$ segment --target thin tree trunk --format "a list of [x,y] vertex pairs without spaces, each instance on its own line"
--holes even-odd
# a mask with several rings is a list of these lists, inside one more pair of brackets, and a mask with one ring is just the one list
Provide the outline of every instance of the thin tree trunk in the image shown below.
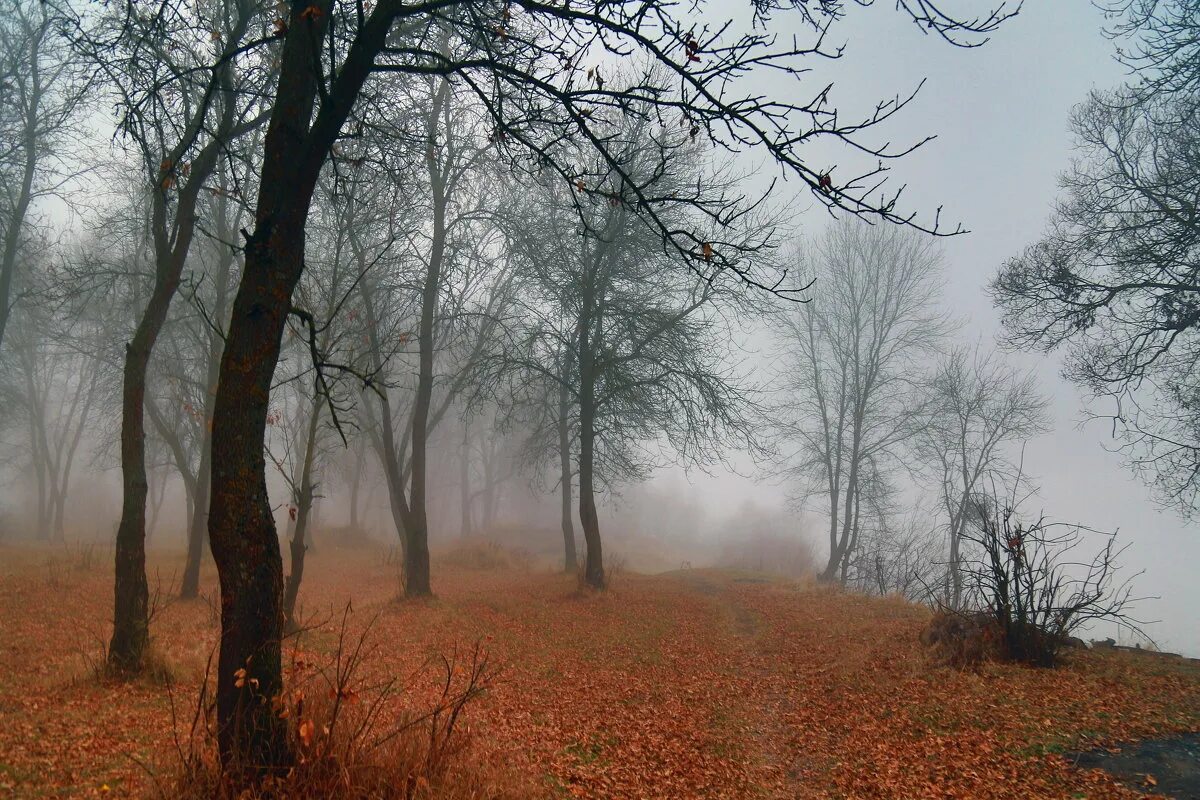
[[207,430],[201,445],[202,449],[195,488],[193,493],[194,499],[188,532],[187,553],[180,593],[181,599],[193,599],[199,596],[199,581],[208,509],[211,472],[211,433]]
[[408,545],[405,561],[405,593],[408,598],[431,595],[426,485],[427,465],[428,427],[433,384],[434,324],[440,291],[446,238],[446,185],[434,143],[449,90],[449,82],[443,78],[434,95],[427,121],[428,140],[431,144],[426,151],[426,165],[431,184],[432,200],[432,233],[429,263],[423,289],[418,334],[418,379],[411,426],[412,434],[411,477],[409,503],[410,516],[406,521]]
[[305,556],[308,546],[307,536],[313,501],[312,467],[314,462],[315,442],[320,413],[320,397],[314,397],[313,406],[308,427],[297,504],[295,526],[290,545],[291,569],[285,584],[283,605],[286,630],[296,630],[295,608],[304,570]]
[[572,468],[571,463],[569,419],[570,411],[568,386],[569,372],[564,363],[564,374],[560,377],[558,407],[558,441],[560,473],[561,525],[564,542],[565,553],[564,570],[570,574],[579,568],[572,519],[571,501],[572,497]]
[[[210,498],[213,415],[224,339],[218,332],[210,330],[205,381],[204,418],[202,423],[200,460],[196,477],[195,500],[188,533],[187,555],[180,593],[181,599],[193,599],[199,596],[199,582]],[[216,293],[212,315],[215,324],[224,326],[229,294],[229,281],[235,259],[233,249],[222,244],[215,279]],[[236,222],[230,226],[228,219],[228,200],[229,178],[225,170],[220,170],[218,204],[215,210],[219,239],[223,242],[231,240]]]
[[579,503],[579,514],[585,542],[586,557],[585,564],[585,581],[594,588],[603,589],[606,583],[598,518],[594,495],[593,474],[594,442],[594,412],[590,376],[583,380],[584,390],[581,394],[580,411]]
[[360,514],[359,509],[360,493],[364,463],[364,450],[361,436],[355,446],[355,460],[350,482],[349,515],[348,526],[356,532],[360,526]]
[[466,539],[472,535],[472,524],[470,478],[470,448],[471,444],[469,420],[464,420],[463,440],[459,458],[460,504],[460,538]]
[[606,584],[602,549],[594,491],[595,391],[594,359],[593,348],[596,344],[592,334],[593,325],[598,330],[600,326],[592,318],[595,303],[593,297],[594,287],[589,287],[585,294],[579,334],[579,364],[580,380],[579,403],[579,515],[585,543],[585,581],[593,587],[601,590]]

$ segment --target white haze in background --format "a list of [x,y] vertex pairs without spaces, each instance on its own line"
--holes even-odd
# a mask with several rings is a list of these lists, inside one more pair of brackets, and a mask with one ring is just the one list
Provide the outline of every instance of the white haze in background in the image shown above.
[[[1039,238],[1057,194],[1057,177],[1072,157],[1067,116],[1091,89],[1117,86],[1125,74],[1112,58],[1112,44],[1102,36],[1103,14],[1084,0],[1054,2],[1030,2],[982,48],[964,51],[943,45],[903,21],[888,1],[847,17],[833,41],[848,43],[845,57],[828,68],[829,79],[835,81],[834,100],[844,112],[868,113],[879,100],[908,93],[927,76],[918,98],[886,127],[879,140],[906,144],[934,132],[938,138],[893,166],[892,181],[907,184],[902,206],[925,213],[944,205],[943,223],[961,222],[971,233],[946,240],[945,308],[966,321],[959,335],[963,341],[990,344],[1001,326],[984,288],[1002,261]],[[1148,488],[1124,469],[1108,427],[1099,422],[1080,427],[1082,400],[1078,389],[1061,378],[1058,355],[1011,354],[1012,363],[1037,370],[1055,431],[1032,442],[1025,452],[1026,469],[1043,489],[1026,507],[1058,520],[1076,522],[1104,530],[1120,529],[1120,540],[1131,544],[1123,559],[1127,574],[1145,571],[1134,583],[1135,594],[1159,596],[1137,604],[1135,617],[1156,621],[1145,629],[1164,649],[1200,656],[1200,588],[1195,579],[1200,553],[1198,526],[1156,506]],[[692,472],[696,497],[713,516],[725,513],[750,497],[767,506],[779,506],[790,488],[766,479],[749,479],[723,472],[710,477]],[[810,233],[828,222],[828,215],[803,193],[796,200],[806,210],[797,221]],[[820,524],[806,525],[821,549]],[[1106,628],[1094,635],[1118,635]]]
[[[928,214],[943,204],[943,223],[962,222],[972,233],[942,241],[946,252],[945,306],[965,323],[958,337],[988,345],[999,330],[998,317],[983,290],[1000,263],[1039,237],[1057,193],[1056,179],[1072,154],[1067,115],[1091,88],[1115,87],[1124,76],[1101,32],[1102,14],[1084,0],[1030,2],[985,47],[963,51],[930,39],[882,0],[872,8],[855,10],[837,27],[834,42],[847,41],[845,57],[824,67],[824,79],[835,81],[834,99],[847,117],[868,113],[879,100],[908,93],[925,77],[928,81],[915,101],[879,133],[879,142],[908,143],[935,132],[939,138],[894,165],[893,182],[908,184],[901,205]],[[1160,596],[1138,604],[1136,617],[1159,621],[1145,628],[1163,648],[1200,657],[1200,589],[1194,579],[1200,548],[1197,526],[1155,506],[1148,489],[1123,468],[1109,429],[1097,422],[1080,428],[1082,399],[1077,389],[1060,378],[1058,356],[1010,355],[1015,364],[1036,369],[1048,398],[1055,431],[1032,442],[1025,453],[1026,468],[1043,490],[1027,506],[1057,520],[1077,522],[1105,530],[1117,529],[1131,546],[1123,558],[1128,574],[1145,571],[1135,582],[1135,594]],[[757,523],[767,528],[781,526],[786,499],[798,489],[751,465],[745,454],[732,453],[733,470],[663,470],[646,486],[626,489],[621,499],[605,501],[605,553],[622,557],[626,535],[671,539],[670,558],[690,544],[694,566],[728,557],[735,542]],[[98,475],[81,462],[69,499],[68,529],[74,537],[107,539],[119,513],[119,486],[114,469]],[[152,545],[181,547],[182,500],[177,486],[171,488]],[[808,237],[829,223],[829,216],[801,191],[790,208],[797,228]],[[521,523],[557,531],[555,500],[549,496],[536,509],[520,509]],[[822,519],[816,511],[791,524],[823,561]],[[382,487],[376,488],[368,515],[378,537],[394,538]],[[319,512],[330,525],[343,523],[345,492],[333,485]],[[268,476],[280,531],[286,530],[286,490],[274,474]],[[726,0],[710,16],[742,16],[745,0]],[[814,148],[814,165],[837,164],[839,149]],[[79,221],[59,207],[42,209],[65,227],[77,227]],[[452,520],[455,488],[430,503],[446,506],[439,516]],[[746,332],[747,348],[763,352],[769,341],[761,332]],[[456,525],[431,531],[435,545],[456,535]],[[783,38],[788,15],[778,15],[772,24]],[[680,566],[665,557],[646,566],[665,569]],[[781,80],[771,90],[791,93],[793,85]],[[773,174],[766,170],[755,182],[762,187]],[[784,184],[781,201],[795,184]]]

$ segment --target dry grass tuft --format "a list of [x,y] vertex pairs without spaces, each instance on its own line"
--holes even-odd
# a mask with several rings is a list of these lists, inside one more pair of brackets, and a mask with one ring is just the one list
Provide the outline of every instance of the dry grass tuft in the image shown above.
[[[261,772],[255,769],[220,764],[217,751],[211,675],[207,673],[197,696],[185,742],[176,728],[177,773],[171,787],[158,786],[161,796],[183,800],[266,800],[270,798],[345,798],[349,800],[397,800],[495,798],[506,796],[483,771],[469,768],[464,757],[473,740],[464,716],[467,706],[490,689],[494,674],[485,651],[478,644],[466,653],[455,652],[428,660],[422,675],[376,679],[364,675],[369,661],[378,657],[378,648],[369,643],[370,626],[354,637],[348,632],[349,607],[347,607],[332,656],[324,664],[311,663],[297,646],[286,671],[287,689],[269,702],[287,722],[288,746],[294,760],[285,774],[261,775],[248,787],[246,776]],[[431,671],[436,677],[436,691],[423,711],[414,710],[408,697]]]

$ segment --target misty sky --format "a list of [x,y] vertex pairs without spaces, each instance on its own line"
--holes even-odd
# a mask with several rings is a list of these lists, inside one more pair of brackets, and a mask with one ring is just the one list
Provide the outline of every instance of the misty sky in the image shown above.
[[[821,73],[834,80],[839,108],[869,111],[878,100],[909,92],[923,78],[929,78],[915,102],[881,132],[893,142],[915,141],[933,132],[938,138],[894,167],[893,180],[907,184],[906,208],[929,213],[944,204],[943,220],[962,221],[971,234],[945,240],[947,275],[945,299],[948,310],[968,320],[959,337],[989,344],[999,328],[997,315],[983,289],[1001,262],[1038,238],[1057,194],[1057,177],[1069,161],[1072,147],[1067,125],[1070,110],[1090,89],[1116,86],[1125,73],[1111,58],[1112,44],[1102,36],[1103,15],[1085,0],[1033,0],[983,48],[961,51],[923,34],[884,1],[864,10],[854,7],[833,38],[848,44],[844,58]],[[1154,505],[1150,491],[1123,467],[1121,455],[1104,450],[1115,446],[1109,427],[1097,422],[1080,428],[1082,399],[1078,390],[1059,376],[1059,359],[1017,354],[1013,362],[1035,368],[1051,401],[1054,432],[1034,441],[1026,452],[1026,467],[1043,489],[1029,506],[1042,506],[1049,517],[1119,531],[1133,545],[1124,557],[1130,572],[1145,570],[1134,586],[1137,594],[1162,596],[1138,605],[1140,618],[1162,621],[1146,628],[1164,648],[1200,656],[1200,590],[1193,578],[1200,555],[1196,526]],[[785,488],[725,474],[692,477],[700,490],[690,493],[719,514],[749,495],[766,502],[779,503]],[[802,196],[800,222],[809,233],[825,224],[829,216]]]

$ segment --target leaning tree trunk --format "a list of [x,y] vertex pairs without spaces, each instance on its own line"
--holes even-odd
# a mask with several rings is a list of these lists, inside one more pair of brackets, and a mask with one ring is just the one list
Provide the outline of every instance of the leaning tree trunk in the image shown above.
[[152,349],[165,320],[170,301],[178,284],[178,275],[173,278],[161,272],[131,342],[127,345],[123,378],[121,444],[121,460],[123,499],[115,551],[114,626],[109,649],[109,664],[126,672],[140,669],[149,641],[148,589],[145,566],[146,505],[148,488],[145,459],[144,399],[147,368]]

